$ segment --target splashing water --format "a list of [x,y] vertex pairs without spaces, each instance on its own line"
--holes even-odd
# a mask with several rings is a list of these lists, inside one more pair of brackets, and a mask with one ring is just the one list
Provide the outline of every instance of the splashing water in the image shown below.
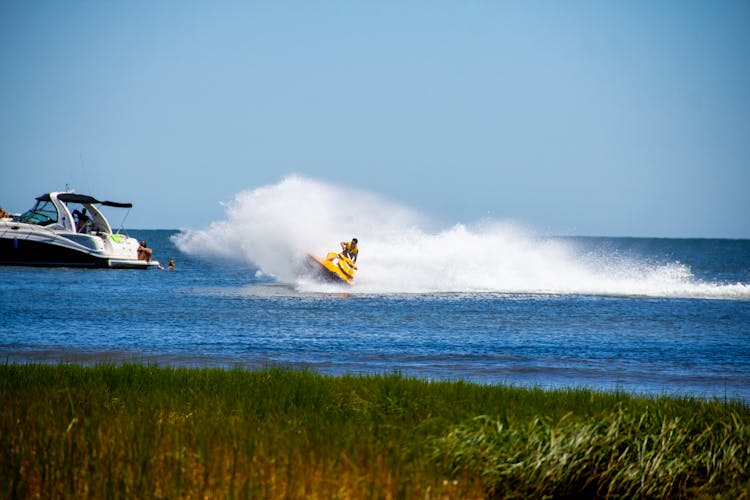
[[208,228],[184,230],[173,239],[181,251],[207,258],[219,258],[252,265],[282,282],[294,284],[300,291],[332,291],[332,286],[310,278],[301,264],[307,251],[321,255],[339,249],[339,242],[356,237],[360,240],[359,270],[354,293],[410,293],[467,292],[572,294],[718,298],[750,300],[750,284],[710,284],[695,279],[689,267],[678,262],[654,264],[613,254],[588,254],[572,240],[536,236],[510,222],[486,221],[468,226],[460,224],[437,231],[426,231],[427,219],[413,210],[370,193],[299,176],[289,176],[277,184],[239,193],[226,207],[227,220],[212,223]]

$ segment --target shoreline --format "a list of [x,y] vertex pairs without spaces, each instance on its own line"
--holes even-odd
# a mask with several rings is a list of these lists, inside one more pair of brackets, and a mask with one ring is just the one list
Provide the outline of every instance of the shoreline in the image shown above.
[[[540,372],[535,379],[520,381],[512,379],[487,380],[457,376],[436,376],[428,370],[401,368],[382,370],[367,368],[360,370],[343,370],[329,362],[285,362],[261,357],[239,361],[235,357],[216,355],[201,355],[175,352],[169,353],[147,353],[135,350],[92,349],[74,348],[64,346],[43,348],[21,345],[9,345],[0,348],[0,358],[2,362],[20,365],[33,364],[57,365],[76,364],[88,367],[103,365],[127,365],[132,364],[161,367],[171,369],[212,369],[231,370],[236,369],[252,371],[271,369],[281,369],[299,371],[310,371],[325,376],[375,376],[395,373],[402,374],[406,377],[429,382],[461,382],[486,386],[506,386],[550,391],[572,389],[581,389],[604,393],[622,393],[637,397],[657,397],[694,398],[705,401],[719,400],[725,402],[737,402],[750,407],[750,398],[742,397],[741,386],[727,385],[728,379],[716,380],[723,383],[723,389],[710,391],[708,387],[701,393],[687,391],[681,392],[655,389],[638,389],[635,381],[620,380],[596,384],[596,375],[582,383],[580,378],[551,368]],[[556,376],[548,378],[548,382],[540,382],[548,373]],[[529,376],[528,370],[523,369],[519,372]],[[365,362],[360,366],[369,366]]]

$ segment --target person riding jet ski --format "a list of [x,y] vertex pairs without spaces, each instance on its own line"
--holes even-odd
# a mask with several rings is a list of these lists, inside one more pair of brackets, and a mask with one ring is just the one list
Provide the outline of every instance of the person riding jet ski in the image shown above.
[[353,238],[350,242],[341,242],[340,244],[342,248],[342,254],[347,257],[351,259],[353,263],[356,263],[358,254],[358,242],[357,238]]

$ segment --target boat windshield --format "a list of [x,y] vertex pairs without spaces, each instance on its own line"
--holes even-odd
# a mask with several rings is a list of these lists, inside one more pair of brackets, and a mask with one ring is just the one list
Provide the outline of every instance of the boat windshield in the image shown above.
[[51,201],[37,201],[34,207],[21,215],[14,218],[14,221],[44,226],[58,222],[58,216],[57,209]]

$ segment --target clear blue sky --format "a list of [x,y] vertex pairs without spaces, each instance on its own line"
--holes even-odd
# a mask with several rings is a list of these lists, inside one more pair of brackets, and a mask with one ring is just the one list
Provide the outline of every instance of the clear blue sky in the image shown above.
[[0,205],[15,212],[28,208],[36,195],[70,184],[80,192],[136,204],[126,224],[131,228],[201,227],[224,217],[221,203],[240,191],[275,183],[292,173],[372,191],[448,223],[476,221],[486,216],[517,221],[545,234],[750,238],[750,1],[532,1],[264,2],[62,1],[4,0],[0,7]]

